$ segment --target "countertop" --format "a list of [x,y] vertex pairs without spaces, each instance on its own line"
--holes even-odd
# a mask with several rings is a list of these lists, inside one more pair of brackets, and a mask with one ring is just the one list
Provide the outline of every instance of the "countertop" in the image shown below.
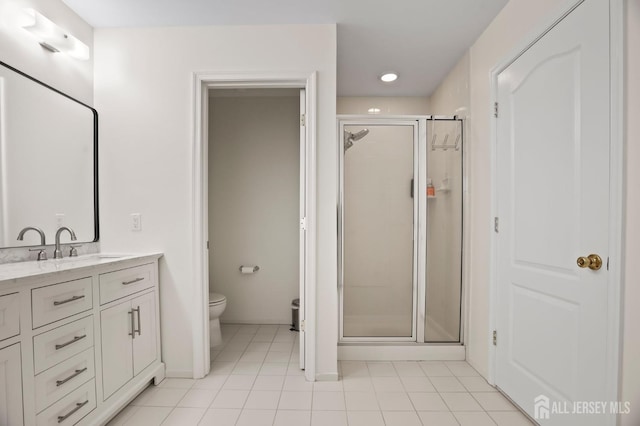
[[28,261],[24,262],[8,263],[0,265],[0,283],[4,283],[8,281],[14,282],[20,279],[48,275],[53,275],[73,270],[89,269],[105,265],[121,263],[133,260],[153,260],[161,257],[163,253],[127,254],[95,253],[85,255],[76,257],[68,257],[61,259],[51,259],[43,261]]

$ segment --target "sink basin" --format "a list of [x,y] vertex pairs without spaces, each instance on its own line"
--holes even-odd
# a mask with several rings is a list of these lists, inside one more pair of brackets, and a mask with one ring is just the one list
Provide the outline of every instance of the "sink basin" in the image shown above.
[[124,258],[130,256],[123,254],[108,254],[94,253],[92,254],[87,254],[74,257],[65,257],[61,259],[49,259],[59,263],[82,262],[94,262],[102,260],[112,260]]
[[130,256],[129,255],[121,254],[95,254],[94,256],[101,259],[118,259],[126,257]]

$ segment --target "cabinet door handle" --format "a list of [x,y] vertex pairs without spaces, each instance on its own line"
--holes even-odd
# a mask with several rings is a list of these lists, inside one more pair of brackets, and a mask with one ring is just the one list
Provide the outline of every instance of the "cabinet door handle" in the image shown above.
[[85,297],[85,295],[77,295],[65,300],[59,301],[54,301],[53,304],[54,306],[58,306],[81,299]]
[[122,285],[128,285],[136,283],[144,280],[146,278],[141,277],[128,281],[124,281],[123,280]]
[[87,335],[85,334],[83,335],[74,337],[73,339],[65,343],[61,344],[57,344],[55,345],[55,349],[58,350],[63,348],[80,340],[87,337]]
[[131,332],[127,334],[133,337],[131,338],[134,339],[135,339],[135,328],[134,317],[133,315],[134,309],[130,310],[132,311],[128,311],[128,313],[130,316],[130,322]]
[[76,377],[86,371],[87,371],[88,368],[86,366],[85,368],[78,370],[74,370],[76,371],[66,378],[61,380],[57,380],[56,382],[56,386],[58,387],[64,384],[70,380]]
[[69,412],[63,416],[58,416],[58,423],[61,423],[80,409],[87,404],[88,404],[89,400],[87,400],[81,403],[76,403],[76,407],[74,408]]
[[140,306],[139,306],[136,308],[131,310],[134,311],[138,314],[137,315],[138,328],[134,329],[134,333],[137,332],[139,336],[140,334],[141,336],[141,322],[140,318],[141,318],[140,310]]

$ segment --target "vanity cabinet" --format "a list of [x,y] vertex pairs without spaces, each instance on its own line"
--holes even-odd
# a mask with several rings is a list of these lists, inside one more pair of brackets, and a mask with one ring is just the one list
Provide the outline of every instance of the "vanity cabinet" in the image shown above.
[[159,329],[158,254],[110,257],[103,255],[90,255],[74,258],[0,266],[0,425],[103,425],[151,382],[159,383],[164,377],[164,365],[161,361]]

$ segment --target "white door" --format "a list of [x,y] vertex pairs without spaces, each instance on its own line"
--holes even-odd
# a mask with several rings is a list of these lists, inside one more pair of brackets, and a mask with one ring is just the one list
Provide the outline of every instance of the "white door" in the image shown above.
[[[602,401],[607,399],[608,268],[609,180],[609,8],[607,0],[586,0],[540,39],[498,76],[497,161],[497,192],[499,227],[497,238],[497,308],[496,384],[531,416],[542,413],[555,402],[567,403],[567,410],[572,411],[574,401]],[[613,420],[611,416],[564,415],[551,413],[548,420],[540,419],[541,424],[572,425],[604,425]],[[578,267],[577,258],[598,254],[604,263],[599,270]]]
[[155,327],[156,323],[155,293],[151,292],[136,298],[131,301],[132,305],[132,310],[135,316],[134,321],[135,326],[133,340],[133,358],[134,376],[138,374],[154,361],[157,357],[156,350],[156,331]]
[[[306,148],[306,93],[304,89],[300,89],[300,113],[301,117],[300,128],[300,168],[299,172],[300,180],[300,194],[299,198],[300,210],[300,217],[299,254],[299,296],[300,300],[298,313],[299,317],[299,324],[304,324],[305,316],[305,286],[306,264],[306,190],[307,183],[306,174],[306,163],[307,159]],[[300,369],[305,369],[305,331],[301,325],[299,333],[299,365]]]
[[103,398],[105,400],[133,377],[132,342],[131,334],[133,330],[131,302],[127,301],[103,310],[100,314],[101,318],[102,369],[103,385]]

